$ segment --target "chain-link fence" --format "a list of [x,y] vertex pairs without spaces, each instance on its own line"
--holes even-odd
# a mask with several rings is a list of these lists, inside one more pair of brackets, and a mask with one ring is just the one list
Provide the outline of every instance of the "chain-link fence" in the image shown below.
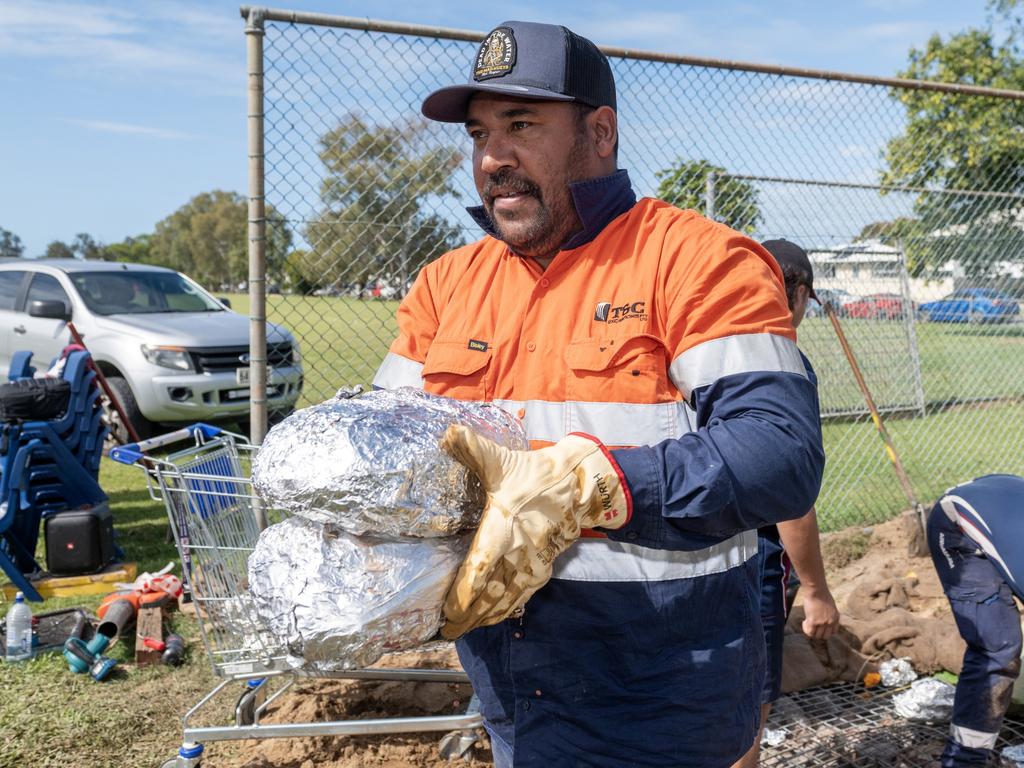
[[[1024,203],[1018,173],[1024,140],[1013,128],[1024,122],[1024,94],[953,86],[945,90],[899,82],[608,50],[619,91],[620,166],[629,170],[636,191],[697,209],[761,239],[784,237],[805,246],[815,266],[817,290],[832,301],[919,498],[926,503],[951,485],[988,471],[1024,472],[1024,330],[1019,306],[1024,296]],[[250,64],[250,88],[262,64],[266,220],[290,227],[295,249],[289,253],[266,251],[267,316],[291,329],[300,341],[306,377],[303,405],[325,399],[341,385],[370,381],[395,332],[396,305],[424,263],[482,234],[462,208],[477,203],[462,127],[430,123],[418,117],[421,100],[436,87],[464,81],[481,34],[319,16],[249,11],[249,31],[262,39],[262,58]],[[829,321],[814,306],[799,330],[799,341],[818,372],[828,466],[818,508],[825,528],[884,520],[908,505]]]

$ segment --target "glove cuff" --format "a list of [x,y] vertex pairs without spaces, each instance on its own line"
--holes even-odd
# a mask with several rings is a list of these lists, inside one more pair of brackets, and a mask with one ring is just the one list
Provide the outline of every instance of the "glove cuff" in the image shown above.
[[594,436],[580,432],[575,432],[571,435],[589,440],[595,444],[597,450],[590,453],[579,463],[585,479],[583,483],[584,504],[589,506],[588,511],[580,521],[581,527],[615,529],[622,527],[631,519],[633,508],[632,497],[623,472],[606,446]]

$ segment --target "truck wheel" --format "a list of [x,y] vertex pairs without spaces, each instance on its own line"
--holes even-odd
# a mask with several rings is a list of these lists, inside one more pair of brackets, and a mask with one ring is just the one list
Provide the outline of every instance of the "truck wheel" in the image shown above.
[[[125,379],[119,376],[109,376],[107,381],[111,389],[117,397],[126,416],[133,426],[140,440],[153,436],[154,425],[142,415],[130,387]],[[117,410],[112,405],[108,410],[108,419],[114,439],[120,443],[125,444],[133,442]]]

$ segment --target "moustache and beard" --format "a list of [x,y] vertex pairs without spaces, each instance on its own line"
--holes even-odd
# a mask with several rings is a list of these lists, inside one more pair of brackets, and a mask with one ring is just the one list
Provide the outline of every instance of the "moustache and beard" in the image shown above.
[[[562,172],[553,176],[546,192],[532,180],[507,168],[503,168],[487,178],[481,193],[483,205],[499,237],[519,256],[544,258],[553,255],[571,236],[582,228],[569,187],[571,183],[581,178],[586,137],[580,136],[571,149]],[[519,194],[533,198],[535,205],[528,206],[527,210],[513,213],[505,211],[495,216],[493,192],[497,188],[506,193]]]

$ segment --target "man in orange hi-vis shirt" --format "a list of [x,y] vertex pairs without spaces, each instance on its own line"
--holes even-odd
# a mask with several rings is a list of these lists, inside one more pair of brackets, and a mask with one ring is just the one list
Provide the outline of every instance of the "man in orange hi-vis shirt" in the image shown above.
[[473,59],[469,83],[440,89],[426,97],[422,112],[430,119],[463,124],[473,148],[473,173],[483,206],[470,211],[487,235],[425,266],[398,312],[399,332],[373,382],[378,388],[413,386],[454,398],[494,402],[521,418],[534,450],[508,451],[454,426],[441,445],[479,475],[489,496],[480,527],[446,599],[444,634],[453,639],[478,695],[497,766],[729,766],[752,745],[758,723],[766,654],[760,623],[756,528],[803,515],[817,497],[824,462],[816,394],[798,353],[778,265],[760,245],[727,227],[653,199],[636,200],[626,170],[617,170],[618,131],[614,82],[609,63],[593,43],[560,26],[508,21],[489,33]]

